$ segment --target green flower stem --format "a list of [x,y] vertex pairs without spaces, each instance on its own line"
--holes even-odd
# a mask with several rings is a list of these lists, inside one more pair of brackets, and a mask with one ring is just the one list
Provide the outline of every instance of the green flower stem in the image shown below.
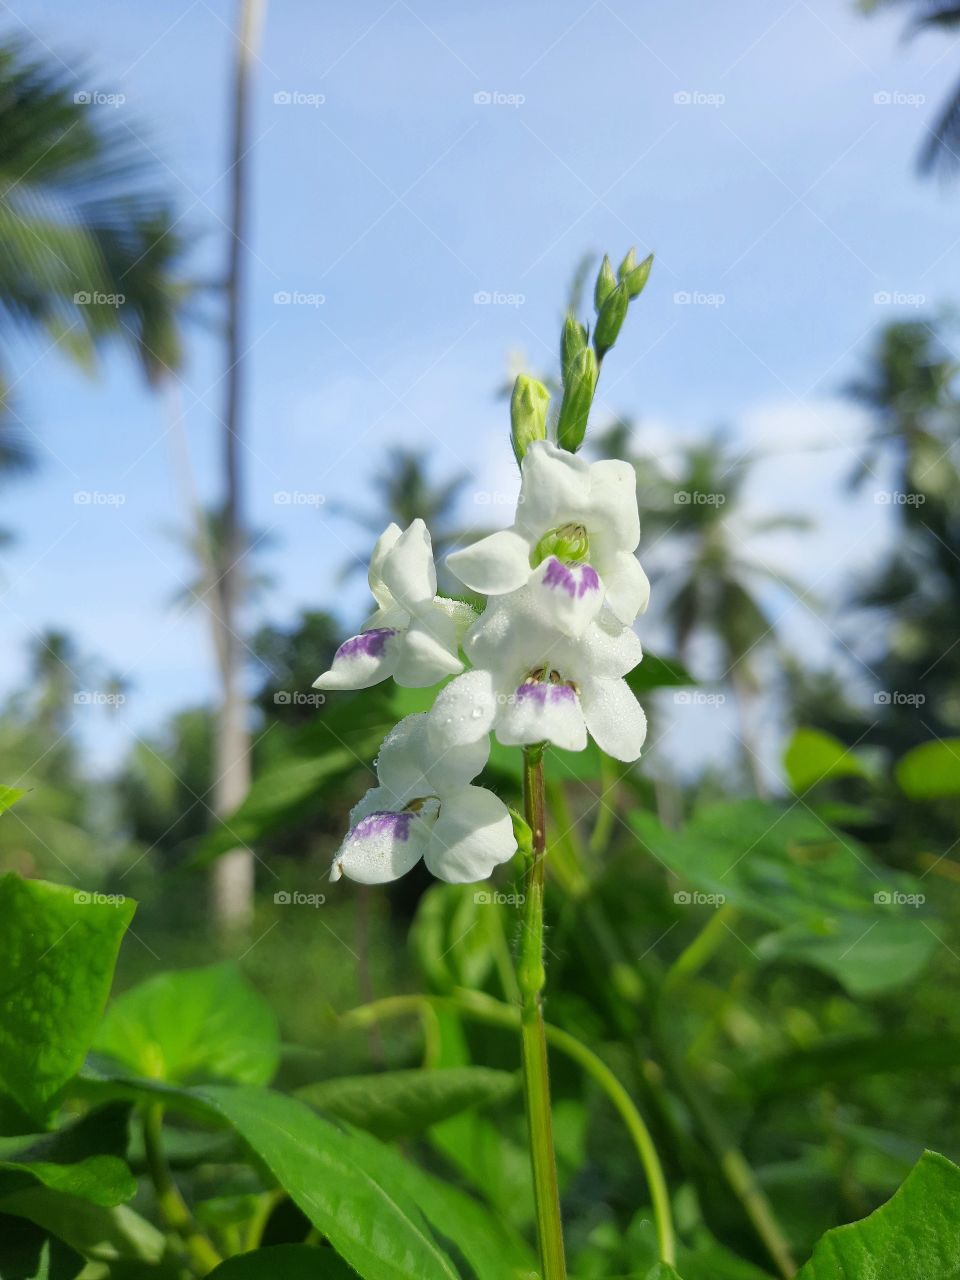
[[219,1253],[208,1237],[200,1230],[173,1179],[163,1153],[162,1138],[163,1106],[158,1103],[150,1103],[143,1108],[143,1131],[147,1164],[154,1187],[158,1209],[165,1223],[179,1238],[195,1272],[201,1276],[208,1274],[222,1261]]
[[517,972],[520,1002],[523,1087],[532,1171],[542,1280],[565,1280],[566,1269],[551,1111],[547,1046],[542,1004],[545,976],[543,957],[543,903],[545,882],[546,824],[542,747],[524,749],[523,780],[524,814],[533,836],[533,848],[525,878]]

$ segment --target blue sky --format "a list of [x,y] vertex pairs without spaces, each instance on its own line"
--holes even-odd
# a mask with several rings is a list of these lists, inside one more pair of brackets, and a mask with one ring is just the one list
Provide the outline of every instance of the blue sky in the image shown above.
[[[837,394],[880,323],[933,308],[960,293],[960,191],[916,181],[912,164],[925,127],[960,68],[960,49],[947,37],[900,43],[900,14],[865,21],[851,5],[825,0],[629,6],[623,0],[481,5],[399,0],[336,7],[289,0],[269,6],[254,90],[245,476],[253,521],[277,538],[266,562],[278,582],[265,607],[279,621],[306,607],[337,605],[346,622],[356,618],[363,599],[334,585],[344,558],[367,553],[367,536],[328,511],[331,502],[363,498],[380,452],[395,441],[429,446],[438,477],[465,467],[474,478],[463,516],[487,522],[491,499],[506,517],[515,479],[503,405],[492,397],[514,350],[540,370],[553,361],[565,284],[583,251],[656,250],[656,271],[604,371],[600,412],[626,412],[640,419],[640,439],[660,452],[718,422],[771,455],[751,484],[751,510],[800,509],[817,517],[817,532],[760,548],[827,598],[876,555],[889,533],[889,509],[873,500],[883,475],[855,502],[840,490],[863,421]],[[148,396],[128,362],[112,356],[90,380],[38,345],[13,351],[20,414],[35,434],[42,466],[3,493],[3,524],[19,532],[1,564],[2,691],[22,684],[29,636],[51,625],[71,630],[82,649],[131,679],[129,702],[110,722],[96,707],[78,707],[78,726],[96,761],[108,761],[172,709],[209,696],[214,684],[203,613],[169,607],[189,569],[169,530],[186,525],[189,491],[214,499],[223,385],[216,337],[195,329],[180,384],[165,396]],[[28,31],[73,69],[90,92],[124,96],[112,110],[156,155],[188,227],[203,235],[192,265],[206,278],[224,261],[231,5],[219,0],[171,0],[156,7],[98,0],[81,7],[17,0],[3,6],[8,31]],[[831,630],[783,599],[794,641],[823,658],[834,642]]]

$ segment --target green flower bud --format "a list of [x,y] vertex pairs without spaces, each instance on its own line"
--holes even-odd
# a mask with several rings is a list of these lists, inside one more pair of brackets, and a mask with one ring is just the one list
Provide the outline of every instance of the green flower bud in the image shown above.
[[512,445],[518,464],[522,462],[525,452],[533,441],[546,439],[546,419],[550,393],[544,385],[528,375],[520,374],[516,379],[510,403]]
[[636,251],[635,247],[631,247],[618,268],[617,277],[618,281],[622,281],[637,265],[636,255]]
[[592,348],[587,345],[572,363],[564,380],[564,392],[557,424],[557,442],[561,447],[573,453],[580,447],[586,432],[588,417],[596,386],[598,371],[597,359]]
[[566,564],[577,564],[587,560],[589,556],[589,540],[587,532],[582,524],[569,523],[547,533],[537,544],[531,558],[534,569],[551,555]]
[[570,370],[576,360],[587,346],[588,338],[587,330],[581,325],[572,312],[568,312],[564,321],[561,345],[561,366],[563,382],[565,386],[569,380]]
[[649,254],[638,266],[621,276],[621,281],[625,284],[630,300],[637,298],[645,286],[653,264],[653,254]]
[[598,359],[602,360],[604,356],[614,345],[627,313],[629,298],[626,281],[615,287],[604,302],[596,323],[593,339]]
[[602,262],[595,285],[594,298],[595,309],[599,313],[607,299],[617,285],[617,280],[608,256],[605,255]]

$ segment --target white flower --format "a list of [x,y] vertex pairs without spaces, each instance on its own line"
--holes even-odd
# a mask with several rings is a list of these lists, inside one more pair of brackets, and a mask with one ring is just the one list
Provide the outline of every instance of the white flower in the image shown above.
[[484,767],[489,753],[489,740],[484,734],[461,744],[440,743],[432,736],[428,713],[404,717],[385,739],[376,764],[379,786],[368,791],[350,814],[350,830],[333,860],[331,879],[343,876],[368,884],[392,881],[409,871],[422,857],[430,873],[441,879],[458,884],[489,878],[495,866],[508,860],[517,849],[512,822],[506,807],[492,792],[469,784]]
[[623,677],[642,659],[641,641],[606,609],[575,639],[559,634],[542,615],[542,593],[529,586],[495,600],[465,637],[464,649],[476,668],[452,681],[440,693],[430,714],[434,740],[446,744],[472,743],[492,730],[503,745],[528,745],[545,742],[573,751],[585,749],[588,731],[603,751],[624,762],[638,759],[646,734],[646,716]]
[[514,525],[448,557],[447,566],[471,589],[487,595],[503,595],[530,584],[540,600],[541,612],[568,635],[579,635],[606,603],[622,623],[631,624],[649,601],[649,582],[634,554],[640,538],[635,472],[629,463],[610,459],[591,463],[545,440],[531,443],[523,459],[521,491]]
[[390,524],[376,543],[369,568],[369,585],[379,608],[364,624],[360,634],[345,641],[336,652],[331,668],[316,679],[314,687],[322,689],[363,689],[392,676],[400,686],[425,688],[464,669],[458,656],[459,634],[475,615],[466,604],[437,597],[437,580],[430,535],[422,519],[416,519],[403,533],[395,523]]

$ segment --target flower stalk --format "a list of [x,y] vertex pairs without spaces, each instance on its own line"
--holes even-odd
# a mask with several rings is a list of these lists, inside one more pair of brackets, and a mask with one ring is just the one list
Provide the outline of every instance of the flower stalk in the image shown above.
[[526,871],[517,974],[521,1005],[521,1036],[524,1096],[533,1182],[542,1280],[565,1280],[566,1271],[555,1152],[553,1137],[546,1035],[543,1014],[544,967],[543,956],[543,908],[546,846],[543,762],[543,745],[524,749],[523,792],[525,817],[533,835],[532,850]]

